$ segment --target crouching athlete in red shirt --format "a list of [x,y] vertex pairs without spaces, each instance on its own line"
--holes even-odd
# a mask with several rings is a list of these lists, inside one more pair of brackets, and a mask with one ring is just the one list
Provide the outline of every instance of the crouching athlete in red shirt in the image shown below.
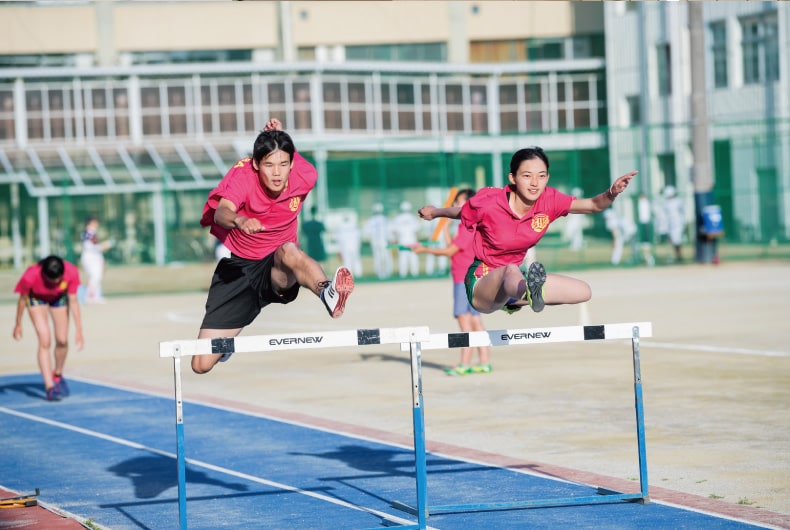
[[532,262],[525,273],[520,268],[527,251],[538,243],[552,221],[568,214],[584,214],[599,213],[610,207],[617,196],[624,191],[637,171],[631,172],[616,179],[609,189],[591,198],[576,198],[547,186],[549,178],[549,159],[539,146],[519,150],[513,155],[510,163],[509,184],[503,188],[483,188],[461,207],[438,208],[428,205],[419,210],[420,216],[428,221],[437,217],[461,218],[461,228],[474,232],[473,246],[475,257],[466,274],[465,283],[468,298],[473,307],[482,313],[491,313],[502,308],[511,314],[527,304],[536,312],[542,311],[545,305],[572,304],[584,302],[591,298],[591,289],[585,281],[558,274],[547,274],[542,263]]
[[[347,268],[339,267],[330,282],[319,264],[300,249],[297,238],[298,216],[306,197],[317,181],[317,170],[297,152],[290,136],[283,131],[279,119],[270,119],[255,141],[252,157],[240,160],[227,173],[216,188],[209,193],[201,221],[231,251],[231,257],[223,259],[217,264],[207,298],[205,313],[198,338],[235,337],[257,317],[263,307],[273,303],[287,304],[296,299],[300,286],[304,286],[320,298],[332,318],[339,318],[343,313],[346,301],[354,287],[353,277]],[[217,362],[228,360],[228,353],[192,356],[192,368],[195,373],[208,373]]]

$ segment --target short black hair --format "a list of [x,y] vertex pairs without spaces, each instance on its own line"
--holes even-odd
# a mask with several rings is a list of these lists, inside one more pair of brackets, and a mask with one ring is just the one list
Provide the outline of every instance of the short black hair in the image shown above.
[[459,197],[464,196],[466,197],[466,200],[468,200],[473,196],[476,194],[475,190],[470,188],[465,188],[458,190],[458,191],[455,196],[454,201],[459,199]]
[[62,277],[64,273],[65,267],[63,259],[54,255],[49,255],[38,262],[41,267],[42,276],[50,280],[55,280]]
[[523,161],[538,158],[543,161],[546,166],[547,172],[549,168],[549,161],[548,157],[542,148],[537,146],[533,146],[516,151],[511,158],[510,167],[510,173],[516,175],[519,167]]
[[256,164],[277,150],[285,151],[292,162],[296,149],[292,139],[286,132],[277,130],[261,131],[254,143],[252,157]]

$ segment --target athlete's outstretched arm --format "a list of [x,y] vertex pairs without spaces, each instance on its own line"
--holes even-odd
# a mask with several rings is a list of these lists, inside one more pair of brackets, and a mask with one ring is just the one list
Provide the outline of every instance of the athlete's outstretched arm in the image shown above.
[[423,220],[431,220],[440,217],[445,217],[455,219],[460,218],[461,207],[456,207],[438,208],[431,205],[426,205],[419,209],[418,213]]
[[613,203],[616,197],[626,189],[632,179],[637,173],[637,171],[633,171],[616,179],[609,189],[591,198],[576,199],[571,203],[570,213],[584,214],[599,213],[610,207]]

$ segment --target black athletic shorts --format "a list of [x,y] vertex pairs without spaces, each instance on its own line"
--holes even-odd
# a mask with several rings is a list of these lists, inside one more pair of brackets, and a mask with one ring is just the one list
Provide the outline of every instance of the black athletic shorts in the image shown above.
[[200,329],[234,329],[246,327],[256,318],[262,308],[272,303],[287,304],[296,299],[300,287],[298,283],[283,293],[276,293],[271,284],[271,272],[274,260],[273,253],[260,260],[249,260],[233,255],[229,258],[222,258],[217,265],[211,283],[205,308],[205,315]]

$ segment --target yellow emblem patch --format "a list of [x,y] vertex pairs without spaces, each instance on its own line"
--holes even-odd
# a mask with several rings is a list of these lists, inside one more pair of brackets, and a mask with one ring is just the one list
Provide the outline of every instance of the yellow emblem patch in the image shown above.
[[545,214],[538,214],[532,218],[531,225],[532,229],[536,232],[541,232],[545,230],[548,226],[550,221],[549,217]]
[[289,206],[290,211],[294,212],[297,211],[301,202],[301,198],[299,197],[294,197],[290,199]]
[[233,167],[234,168],[239,168],[243,167],[246,162],[250,160],[249,156],[248,158],[244,158],[238,161]]

